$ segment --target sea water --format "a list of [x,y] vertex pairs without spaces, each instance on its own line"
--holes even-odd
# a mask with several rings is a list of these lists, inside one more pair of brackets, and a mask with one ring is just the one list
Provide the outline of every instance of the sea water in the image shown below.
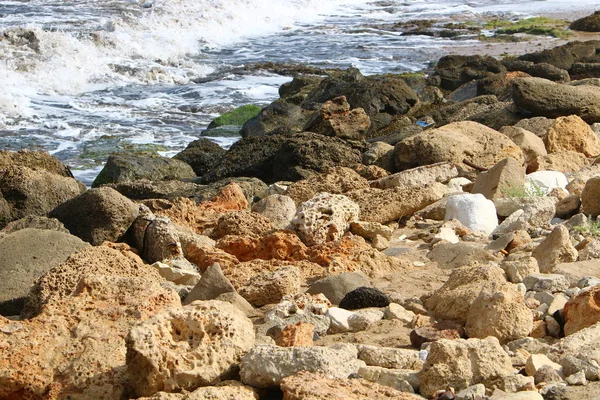
[[[489,15],[505,18],[533,15],[538,11],[571,11],[575,8],[594,10],[595,0],[564,1],[482,0],[72,0],[0,1],[0,149],[32,149],[48,151],[71,167],[76,177],[90,185],[111,151],[137,149],[157,150],[161,155],[172,156],[196,139],[215,116],[245,104],[266,105],[278,97],[278,87],[292,78],[253,68],[243,68],[266,62],[298,64],[327,68],[357,67],[365,74],[409,72],[419,70],[441,55],[445,46],[473,46],[475,39],[467,36],[454,39],[404,35],[389,27],[398,22],[419,19],[466,19]],[[237,137],[213,137],[223,148],[231,145]]]

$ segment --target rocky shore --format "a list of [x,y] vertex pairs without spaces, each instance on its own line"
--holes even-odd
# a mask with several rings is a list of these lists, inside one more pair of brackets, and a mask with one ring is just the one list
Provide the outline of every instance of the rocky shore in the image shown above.
[[[356,69],[299,75],[279,89],[280,98],[243,123],[240,140],[226,151],[203,137],[172,159],[152,154],[112,154],[90,190],[73,178],[68,168],[47,153],[30,151],[0,153],[0,399],[283,399],[287,400],[354,399],[521,400],[594,399],[600,396],[600,169],[600,41],[574,41],[551,49],[502,59],[481,55],[452,55],[441,58],[429,72],[365,77]],[[593,27],[599,13],[576,26]]]

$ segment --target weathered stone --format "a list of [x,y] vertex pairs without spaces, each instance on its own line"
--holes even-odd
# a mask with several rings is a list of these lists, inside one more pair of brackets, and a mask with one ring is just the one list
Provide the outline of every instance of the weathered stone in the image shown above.
[[421,381],[421,394],[425,396],[433,396],[437,390],[450,386],[457,390],[461,390],[475,384],[482,383],[487,386],[497,379],[513,374],[512,366],[508,355],[504,351],[496,338],[491,337],[486,339],[451,340],[442,340],[432,343],[429,349],[429,354],[420,375]]
[[180,259],[178,260],[171,260],[171,265],[160,262],[156,262],[151,265],[164,279],[177,285],[192,286],[196,284],[200,281],[200,275],[193,265],[188,262],[184,259]]
[[578,31],[593,32],[600,32],[600,12],[597,11],[592,14],[578,19],[574,21],[570,24],[569,29]]
[[549,129],[545,140],[546,146],[549,153],[554,153],[562,151],[573,151],[581,153],[587,157],[591,157],[600,155],[600,139],[585,121],[575,114],[567,117],[560,117],[556,119]]
[[359,368],[366,364],[362,361],[357,360],[357,350],[355,346],[347,344],[338,344],[330,347],[298,347],[286,348],[269,345],[258,345],[251,349],[242,359],[240,374],[243,383],[260,388],[280,385],[283,379],[302,371],[325,373],[336,378],[347,378],[350,374],[358,372]]
[[320,109],[315,112],[304,126],[303,131],[309,131],[325,135],[338,137],[343,139],[358,140],[363,140],[371,124],[369,117],[362,108],[355,108],[351,110],[345,96],[339,96],[325,102]]
[[525,164],[528,165],[533,164],[539,156],[544,156],[548,154],[543,140],[534,133],[522,128],[514,126],[506,126],[500,129],[500,132],[506,135],[516,144],[520,147],[523,152],[525,160]]
[[537,261],[534,257],[523,257],[521,258],[508,260],[508,259],[502,262],[501,266],[505,271],[509,282],[516,283],[521,283],[526,276],[534,274],[539,274],[539,269]]
[[496,214],[496,209],[493,202],[487,199],[481,194],[463,194],[461,195],[454,195],[449,197],[447,202],[445,220],[456,219],[468,228],[473,231],[481,232],[489,236],[498,225]]
[[239,261],[250,261],[256,259],[273,260],[293,260],[302,259],[306,257],[307,248],[293,231],[277,231],[261,237],[237,236],[226,236],[218,240],[216,247],[225,251],[230,254],[235,256]]
[[296,215],[292,222],[300,236],[307,245],[314,245],[337,240],[349,229],[349,224],[358,220],[359,210],[359,206],[345,196],[341,195],[334,195],[326,193],[321,193],[310,200],[300,205]]
[[229,235],[249,236],[254,237],[268,233],[274,230],[274,227],[269,218],[255,212],[241,211],[235,211],[222,215],[218,220],[213,232],[212,236],[217,239]]
[[192,392],[180,393],[175,393],[159,392],[149,397],[141,397],[136,400],[260,400],[256,389],[242,384],[237,381],[226,381],[222,383],[232,384],[231,386],[227,385],[220,386],[202,387],[197,389]]
[[293,295],[299,293],[302,280],[302,276],[300,270],[293,266],[285,266],[277,269],[271,272],[267,271],[253,276],[238,290],[239,294],[247,300],[251,305],[259,307],[268,304],[276,304],[286,295]]
[[363,361],[369,366],[375,366],[394,369],[413,370],[419,370],[423,367],[423,362],[419,357],[419,352],[415,350],[396,348],[384,347],[380,347],[369,345],[358,345],[358,358]]
[[219,161],[226,151],[220,146],[212,140],[205,138],[200,138],[189,143],[184,150],[172,157],[175,159],[180,160],[190,165],[196,175],[201,176],[205,173],[215,164]]
[[359,369],[359,374],[363,379],[399,390],[408,393],[413,393],[419,390],[419,381],[418,372],[413,370],[399,369],[391,369],[373,366],[367,366]]
[[571,243],[568,229],[562,225],[560,225],[553,229],[552,233],[545,238],[532,252],[532,256],[537,259],[540,272],[546,273],[552,272],[554,266],[560,263],[577,261],[578,253]]
[[586,215],[590,215],[595,217],[600,215],[600,176],[591,178],[587,181],[581,194],[582,206],[582,212]]
[[558,292],[567,290],[569,287],[569,282],[564,276],[556,274],[545,274],[542,273],[538,274],[531,274],[524,277],[523,281],[528,291],[534,291],[541,292],[545,291],[550,292]]
[[564,308],[564,312],[565,324],[564,329],[565,335],[569,335],[600,322],[600,286],[595,286],[588,290],[582,292],[572,299],[567,302]]
[[354,310],[375,307],[384,307],[388,306],[390,302],[388,296],[376,288],[368,287],[360,287],[347,293],[339,303],[340,308],[350,310]]
[[390,320],[396,319],[401,321],[405,324],[411,323],[415,317],[415,313],[412,311],[406,309],[400,305],[395,303],[390,303],[384,311],[384,318]]
[[567,219],[578,213],[581,207],[582,202],[578,195],[570,195],[559,201],[556,205],[556,214],[555,212],[556,217],[563,219]]
[[292,198],[296,204],[300,204],[311,199],[316,195],[322,192],[326,192],[332,194],[343,194],[350,191],[369,187],[369,182],[352,169],[345,167],[333,167],[326,173],[316,175],[307,179],[296,182],[289,186],[285,194]]
[[312,324],[304,322],[299,322],[299,323],[287,325],[282,331],[276,342],[279,347],[294,347],[301,346],[305,347],[313,345],[314,329],[316,328]]
[[329,333],[336,333],[347,332],[351,330],[350,326],[349,319],[354,313],[351,311],[336,307],[331,307],[327,310],[326,315],[331,321],[329,329]]
[[466,267],[470,267],[488,264],[493,261],[498,261],[498,258],[490,251],[485,248],[482,244],[476,243],[461,242],[456,244],[443,242],[436,245],[427,255],[430,260],[437,263],[440,268],[447,269]]
[[481,193],[488,199],[493,200],[499,197],[510,197],[510,189],[524,187],[525,181],[525,168],[519,162],[512,158],[506,158],[498,163],[488,170],[479,174],[471,190],[471,193]]
[[485,338],[489,336],[494,336],[502,343],[527,337],[533,328],[533,315],[525,304],[523,296],[513,289],[512,285],[506,283],[498,285],[491,285],[483,289],[471,305],[466,320],[465,330],[469,338]]
[[229,303],[212,300],[195,302],[185,307],[166,310],[132,329],[126,339],[127,349],[127,368],[133,388],[138,396],[149,396],[161,390],[169,391],[192,390],[200,386],[210,386],[231,375],[241,358],[254,345],[254,330],[251,321],[240,311]]
[[539,369],[545,366],[549,366],[556,372],[562,373],[562,369],[561,365],[556,363],[551,360],[546,356],[542,354],[533,354],[528,357],[525,367],[526,373],[530,376],[535,376]]
[[224,275],[218,263],[216,263],[206,269],[202,275],[200,280],[186,297],[183,303],[185,305],[197,300],[212,300],[224,293],[235,292],[235,288]]
[[9,234],[24,229],[31,229],[48,230],[66,233],[70,233],[61,222],[54,218],[50,218],[34,215],[30,215],[23,218],[8,223],[1,231],[2,233]]
[[332,304],[339,304],[346,294],[360,287],[370,286],[370,281],[364,274],[356,272],[348,272],[326,277],[312,284],[307,292],[312,294],[323,293]]
[[288,196],[277,194],[276,194],[265,197],[253,205],[252,210],[254,212],[262,215],[269,219],[275,229],[287,229],[289,226],[296,213],[296,205],[293,200]]
[[364,152],[362,160],[364,164],[368,166],[375,165],[380,167],[387,171],[391,172],[395,171],[394,158],[394,146],[382,141],[378,141],[369,144],[369,148]]
[[590,165],[589,164],[588,159],[581,153],[570,151],[561,151],[561,152],[549,154],[544,156],[540,156],[534,161],[529,170],[538,172],[543,171],[558,171],[564,173],[574,173]]
[[441,183],[445,183],[458,176],[458,171],[453,163],[446,162],[439,163],[428,165],[402,171],[377,180],[370,183],[370,187],[381,189],[388,189],[396,187],[408,188],[409,187],[421,187],[424,185],[436,182]]
[[556,209],[555,206],[556,202],[556,198],[548,197],[532,196],[534,197],[515,197],[499,198],[494,201],[498,215],[507,217],[519,210],[523,210],[525,218],[529,228],[545,227],[550,224],[551,219],[554,217]]
[[379,321],[383,319],[384,312],[379,309],[373,308],[364,309],[358,310],[348,317],[348,324],[351,332],[357,332],[367,330],[370,326],[375,324]]

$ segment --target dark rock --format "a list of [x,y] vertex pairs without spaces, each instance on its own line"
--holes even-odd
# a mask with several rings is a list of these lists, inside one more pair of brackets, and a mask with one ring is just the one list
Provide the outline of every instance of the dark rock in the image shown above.
[[440,329],[430,326],[422,326],[424,327],[419,327],[411,331],[410,336],[411,345],[416,348],[420,348],[424,343],[433,342],[443,339],[447,339],[451,340],[460,339],[461,335],[459,330],[455,329]]
[[306,293],[317,294],[321,293],[334,304],[339,304],[348,293],[356,289],[370,284],[369,279],[364,274],[356,272],[348,272],[326,277],[312,284]]
[[569,82],[570,80],[569,72],[567,70],[559,68],[549,63],[540,63],[536,64],[531,61],[519,60],[510,60],[504,61],[504,65],[507,67],[508,71],[520,71],[532,76],[559,82]]
[[579,80],[587,78],[600,78],[600,62],[594,63],[574,63],[571,69],[571,72],[574,77]]
[[130,182],[145,179],[152,181],[190,179],[196,176],[191,166],[182,161],[160,156],[157,154],[146,155],[128,154],[111,154],[104,167],[94,181],[91,187],[97,187],[104,184],[113,183]]
[[66,233],[70,233],[69,232],[62,223],[56,219],[40,216],[30,215],[18,220],[9,223],[1,232],[7,234],[15,232],[24,229],[32,229],[49,230]]
[[324,103],[322,107],[313,114],[305,126],[303,130],[330,136],[338,137],[342,139],[359,140],[363,140],[367,131],[371,124],[370,118],[368,117],[363,109],[359,108],[350,109],[350,106],[346,100],[345,96],[340,96]]
[[50,212],[49,216],[60,220],[71,233],[94,245],[99,245],[106,241],[115,242],[124,235],[138,215],[138,206],[115,190],[107,187],[90,190],[60,205]]
[[196,196],[203,191],[206,187],[192,182],[185,182],[177,180],[154,181],[144,180],[116,183],[104,185],[105,187],[109,187],[117,191],[126,197],[134,200],[157,199],[164,199],[171,200],[178,197],[192,197]]
[[494,58],[489,56],[483,57],[478,55],[472,56],[451,55],[440,58],[434,72],[441,77],[441,88],[448,90],[454,90],[463,84],[473,80],[484,78],[493,74],[504,72],[507,70],[502,63]]
[[584,120],[589,123],[600,122],[600,87],[590,86],[573,86],[556,83],[540,78],[523,78],[515,81],[513,88],[513,99],[515,104],[523,109],[528,111],[537,116],[543,116],[553,118],[561,116],[578,115]]
[[258,115],[247,121],[243,126],[240,132],[242,138],[261,136],[278,133],[293,132],[300,132],[312,114],[314,110],[301,108],[301,106],[284,100],[285,99],[278,99],[261,110]]
[[55,157],[45,152],[35,151],[21,150],[17,152],[7,151],[0,151],[0,170],[10,166],[22,166],[37,171],[41,170],[65,177],[73,177],[67,167]]
[[8,234],[0,239],[0,315],[8,316],[20,314],[30,290],[36,280],[53,267],[60,265],[73,253],[89,245],[76,237],[67,233],[50,230],[31,229],[26,228]]
[[375,288],[362,286],[347,293],[340,302],[339,307],[348,310],[353,310],[374,307],[386,307],[389,305],[390,301],[387,295],[381,291]]
[[576,41],[567,44],[538,52],[526,54],[517,58],[520,60],[531,61],[536,64],[541,63],[547,63],[564,70],[569,70],[575,62],[583,62],[590,59],[594,59],[596,55],[597,44],[596,41],[581,42]]
[[201,176],[209,170],[214,165],[219,162],[220,158],[224,155],[226,151],[216,143],[206,138],[201,138],[190,143],[184,150],[173,157],[175,159],[183,161],[192,167],[196,175]]
[[579,19],[574,21],[570,24],[569,29],[573,30],[589,32],[600,32],[600,11],[596,11],[595,13],[585,17]]
[[290,103],[299,105],[302,104],[310,92],[318,87],[323,78],[318,76],[310,75],[301,75],[296,77],[290,82],[283,84],[279,89],[280,98],[284,99]]
[[229,177],[199,188],[193,196],[188,196],[193,198],[198,202],[212,199],[226,186],[232,183],[236,184],[240,187],[250,205],[267,196],[268,186],[260,179],[252,177]]
[[308,132],[304,132],[293,135],[269,135],[262,137],[252,137],[244,138],[231,146],[221,162],[202,177],[202,181],[206,183],[215,182],[228,177],[255,177],[269,184],[279,181],[295,181],[306,178],[317,172],[325,172],[328,168],[336,166],[350,166],[361,162],[361,149],[352,147],[349,143],[337,138],[333,138]]
[[517,123],[513,126],[524,129],[533,133],[537,136],[541,138],[545,138],[550,127],[554,124],[555,120],[544,117],[535,117],[531,118],[523,119]]

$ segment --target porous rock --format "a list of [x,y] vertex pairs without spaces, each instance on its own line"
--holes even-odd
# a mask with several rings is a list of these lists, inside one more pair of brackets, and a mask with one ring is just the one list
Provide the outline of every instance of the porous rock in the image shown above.
[[340,308],[350,310],[354,310],[375,307],[387,307],[390,303],[388,296],[378,289],[370,287],[360,287],[347,293],[339,303]]
[[263,235],[275,229],[269,218],[255,212],[241,211],[234,211],[223,215],[218,220],[213,232],[212,236],[217,239],[229,235],[238,235],[254,237]]
[[247,300],[251,305],[259,307],[268,304],[277,304],[285,295],[293,295],[299,293],[302,280],[302,275],[299,269],[293,266],[285,266],[272,271],[266,271],[255,275],[246,281],[245,285],[238,290],[239,294]]
[[572,262],[577,260],[578,253],[571,243],[568,229],[562,225],[558,225],[533,251],[531,255],[537,259],[540,272],[545,273],[552,272],[554,266],[560,263]]
[[600,155],[600,139],[585,121],[576,115],[562,117],[558,117],[550,127],[545,140],[546,146],[549,153],[554,153],[562,151],[573,151],[581,153],[587,157],[591,157]]
[[275,229],[287,229],[289,226],[296,213],[296,205],[292,198],[288,196],[279,194],[274,194],[261,199],[252,206],[252,211],[262,215],[270,220]]
[[127,352],[127,367],[133,388],[138,396],[148,396],[162,390],[169,392],[195,389],[200,386],[209,386],[215,384],[231,375],[241,358],[254,345],[254,331],[252,323],[242,312],[229,303],[212,300],[194,302],[185,307],[166,310],[132,329],[126,338]]
[[352,169],[345,167],[334,167],[323,174],[319,174],[294,183],[288,187],[285,194],[293,199],[297,205],[309,200],[319,193],[324,192],[335,194],[342,194],[351,191],[370,187],[368,181]]
[[564,312],[565,324],[564,329],[565,335],[569,335],[600,322],[600,286],[595,286],[590,289],[582,292],[578,295],[567,302],[564,308]]

